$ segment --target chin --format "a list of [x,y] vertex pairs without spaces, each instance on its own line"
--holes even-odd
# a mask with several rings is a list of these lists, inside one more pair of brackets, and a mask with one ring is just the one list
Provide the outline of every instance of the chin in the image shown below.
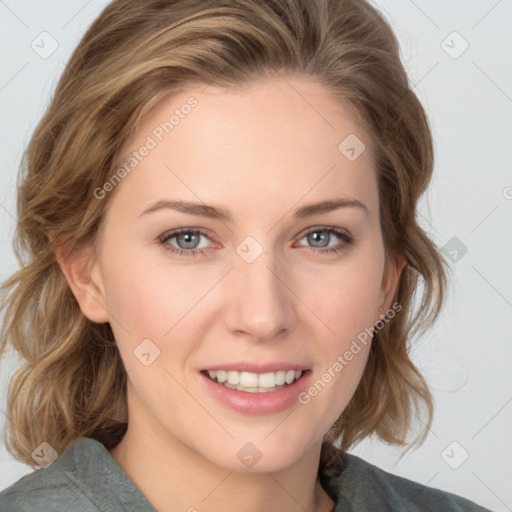
[[246,440],[232,439],[218,450],[203,452],[203,456],[216,465],[233,472],[244,473],[274,472],[283,470],[293,465],[300,457],[304,448],[303,445],[288,442],[284,443],[281,441],[278,443],[263,439],[251,441],[247,437]]

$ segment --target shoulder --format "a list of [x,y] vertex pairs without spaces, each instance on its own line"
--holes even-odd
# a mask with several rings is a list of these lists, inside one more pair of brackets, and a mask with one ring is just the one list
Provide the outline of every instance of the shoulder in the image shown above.
[[378,510],[384,511],[403,510],[410,512],[437,512],[441,510],[445,512],[491,512],[468,499],[451,493],[423,485],[419,483],[387,472],[355,455],[340,451],[332,466],[326,470],[322,481],[337,498],[337,505],[342,509],[363,511]]
[[98,510],[81,490],[82,485],[77,479],[77,469],[74,456],[74,442],[62,454],[58,459],[45,468],[37,469],[21,478],[13,484],[0,492],[0,510],[16,512],[30,512],[38,510],[43,510],[49,512],[68,510],[98,511]]
[[49,466],[35,471],[23,477],[0,493],[0,511],[19,512],[62,512],[66,511],[95,512],[155,512],[155,510],[134,483],[124,472],[111,456],[103,444],[93,438],[79,438],[69,445],[63,453]]

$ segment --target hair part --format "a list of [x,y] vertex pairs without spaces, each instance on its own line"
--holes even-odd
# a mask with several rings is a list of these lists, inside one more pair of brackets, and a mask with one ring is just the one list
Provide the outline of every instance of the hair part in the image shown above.
[[[414,334],[430,329],[442,309],[447,281],[447,262],[417,222],[416,205],[430,182],[433,169],[433,145],[426,113],[412,90],[400,59],[398,42],[383,16],[365,0],[219,0],[211,3],[198,0],[116,0],[109,4],[84,35],[62,74],[47,111],[36,128],[23,156],[19,177],[17,203],[18,220],[13,246],[20,268],[2,284],[2,308],[6,311],[0,339],[0,355],[11,345],[24,361],[9,383],[4,443],[13,457],[36,468],[31,452],[44,440],[60,453],[78,437],[93,437],[111,449],[121,440],[127,428],[126,373],[109,323],[97,324],[85,318],[58,264],[57,245],[73,252],[96,240],[110,195],[101,200],[95,199],[94,190],[104,185],[118,167],[122,149],[144,117],[163,97],[196,84],[211,84],[228,88],[238,87],[254,80],[289,73],[315,80],[356,113],[372,138],[379,191],[380,219],[387,258],[398,252],[407,260],[393,300],[403,307],[399,314],[374,335],[368,361],[354,396],[325,438],[320,465],[327,466],[329,454],[337,443],[344,451],[373,433],[388,443],[405,446],[414,419],[423,407],[426,418],[419,443],[423,442],[433,419],[433,400],[427,385],[408,355],[408,342]],[[424,285],[418,309],[413,308],[419,284]]]

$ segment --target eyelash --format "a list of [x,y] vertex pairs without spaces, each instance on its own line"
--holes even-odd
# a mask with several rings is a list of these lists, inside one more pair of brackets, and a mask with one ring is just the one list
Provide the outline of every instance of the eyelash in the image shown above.
[[[207,238],[210,238],[206,233],[200,230],[192,229],[179,229],[165,234],[157,240],[164,249],[173,253],[179,256],[194,257],[199,253],[204,255],[204,249],[197,249],[185,250],[176,248],[166,243],[172,238],[174,238],[183,233],[192,233],[201,235]],[[302,235],[301,239],[314,232],[323,232],[332,233],[345,242],[342,246],[325,249],[317,249],[310,247],[305,247],[314,253],[340,253],[345,247],[345,246],[353,243],[353,237],[346,232],[336,228],[316,227],[309,230]]]

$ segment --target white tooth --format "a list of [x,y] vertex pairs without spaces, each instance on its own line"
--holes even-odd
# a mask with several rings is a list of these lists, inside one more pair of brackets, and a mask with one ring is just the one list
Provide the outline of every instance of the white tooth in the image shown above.
[[235,371],[228,371],[227,374],[227,379],[230,384],[235,385],[239,384],[239,373]]
[[273,392],[283,388],[283,386],[279,386],[270,388],[260,387],[245,387],[239,384],[235,385],[230,384],[226,382],[222,384],[222,385],[231,389],[233,389],[245,392],[254,393],[260,393]]
[[241,372],[239,375],[239,384],[244,387],[247,388],[253,388],[258,386],[258,374],[254,373],[246,372]]
[[261,388],[270,388],[275,387],[276,383],[275,373],[273,372],[268,372],[270,373],[260,374],[258,378],[258,383],[257,385]]
[[282,385],[285,383],[286,377],[286,372],[284,371],[279,371],[275,373],[275,385],[277,386]]
[[236,385],[235,388],[236,389],[240,391],[255,393],[259,392],[257,387],[247,387],[247,388],[241,385]]
[[294,370],[273,372],[269,372],[262,374],[258,374],[250,372],[242,372],[218,370],[216,371],[209,371],[209,374],[212,379],[216,378],[218,382],[232,389],[236,389],[249,392],[260,392],[277,391],[276,387],[281,387],[286,383],[291,384],[302,376],[303,371],[299,370]]
[[286,372],[286,380],[287,384],[291,384],[294,381],[295,377],[295,372],[294,370],[290,370]]

